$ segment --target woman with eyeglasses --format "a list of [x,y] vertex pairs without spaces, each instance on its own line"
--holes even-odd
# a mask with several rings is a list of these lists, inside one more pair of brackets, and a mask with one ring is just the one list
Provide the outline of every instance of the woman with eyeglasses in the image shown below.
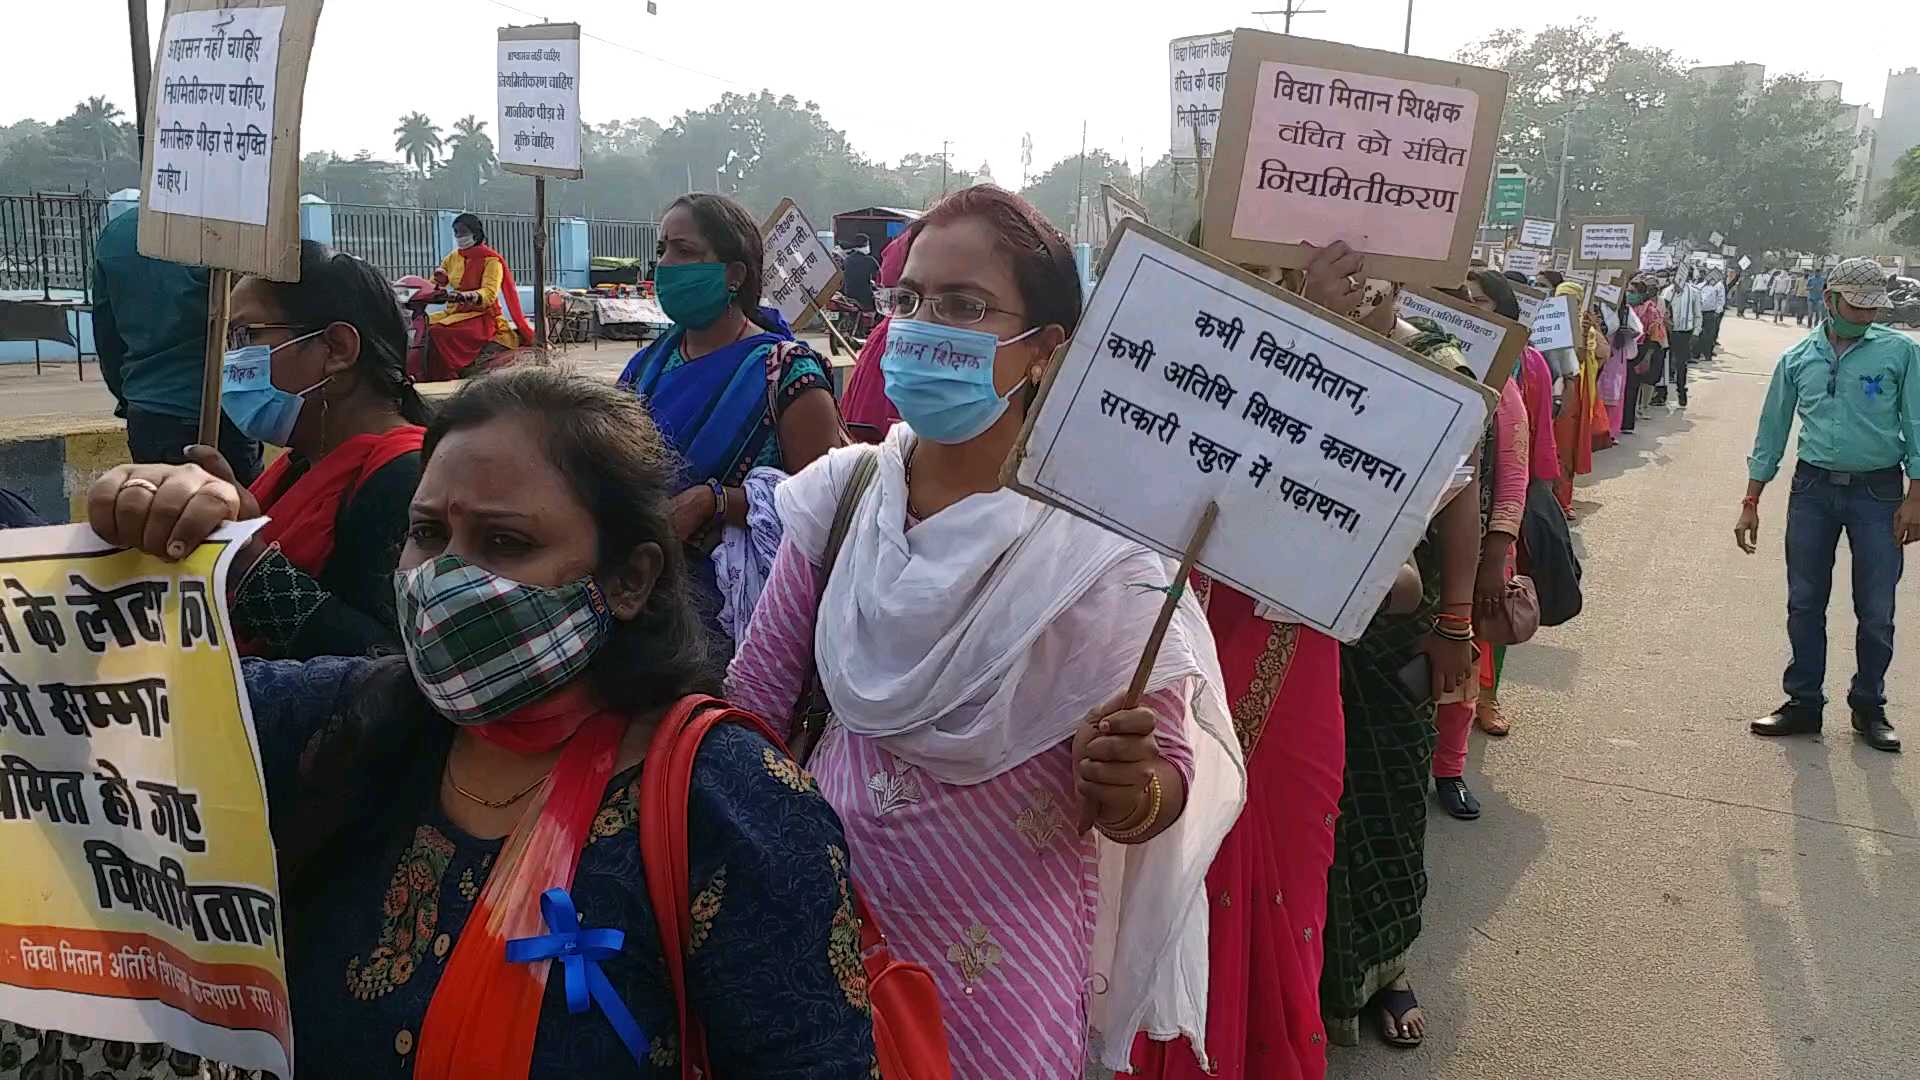
[[736,202],[718,194],[692,193],[673,201],[660,223],[660,258],[654,280],[659,302],[673,328],[631,359],[619,381],[644,398],[655,422],[686,465],[670,513],[677,537],[689,547],[689,564],[709,627],[730,642],[739,637],[779,540],[779,524],[772,507],[772,488],[846,439],[824,360],[797,340],[777,309],[762,305],[764,246],[758,223]]
[[811,758],[813,775],[846,826],[854,879],[885,915],[894,949],[936,975],[955,1076],[1080,1076],[1089,1057],[1124,1070],[1135,1031],[1149,1025],[1162,1040],[1187,1035],[1204,1055],[1208,959],[1204,874],[1245,799],[1245,775],[1206,618],[1189,590],[1182,596],[1138,708],[1120,705],[1174,573],[1171,561],[1074,516],[1002,487],[1000,475],[1054,352],[1081,317],[1081,285],[1066,244],[1024,199],[980,185],[950,195],[922,218],[898,285],[879,298],[891,321],[882,373],[902,417],[880,446],[837,449],[781,486],[776,496],[787,533],[729,679],[731,699],[793,734],[795,709],[830,718]]
[[[244,494],[243,519],[263,515],[271,519],[239,555],[230,578],[234,625],[250,653],[282,659],[359,655],[398,647],[392,574],[407,533],[409,506],[421,473],[420,450],[429,411],[405,376],[406,332],[391,287],[367,261],[303,240],[299,283],[247,277],[232,292],[222,392],[222,410],[243,434],[286,450]],[[216,449],[196,445],[187,452],[192,462],[229,481],[233,473]]]

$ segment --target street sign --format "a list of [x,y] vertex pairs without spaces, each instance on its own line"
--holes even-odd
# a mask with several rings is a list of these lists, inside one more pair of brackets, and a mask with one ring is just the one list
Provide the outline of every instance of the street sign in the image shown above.
[[1494,180],[1490,213],[1488,219],[1490,224],[1512,226],[1520,223],[1525,215],[1527,178],[1524,174],[1516,175],[1498,175]]

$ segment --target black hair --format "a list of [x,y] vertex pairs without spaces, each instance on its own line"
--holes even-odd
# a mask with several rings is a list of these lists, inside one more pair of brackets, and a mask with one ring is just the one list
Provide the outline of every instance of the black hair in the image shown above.
[[1539,272],[1539,276],[1542,280],[1547,282],[1552,288],[1557,289],[1560,285],[1565,283],[1565,278],[1563,274],[1555,270],[1543,270]]
[[926,228],[972,217],[982,219],[995,231],[999,248],[1010,257],[1016,285],[1026,308],[1029,326],[1060,325],[1071,338],[1082,312],[1082,288],[1078,269],[1066,241],[1026,199],[993,185],[981,184],[958,190],[935,205],[917,223]]
[[1516,270],[1509,270],[1504,272],[1503,276],[1509,281],[1524,285],[1530,284],[1527,275]]
[[426,425],[432,415],[407,376],[406,359],[408,344],[405,323],[389,282],[370,263],[312,240],[302,240],[300,257],[301,279],[297,282],[265,281],[290,324],[303,330],[321,330],[335,323],[344,323],[356,329],[361,346],[354,370],[377,393],[393,401],[404,419],[413,424]]
[[[525,367],[491,374],[466,384],[435,416],[422,448],[423,468],[450,434],[508,417],[538,425],[535,443],[595,518],[601,570],[623,567],[640,544],[655,544],[663,556],[661,571],[638,617],[618,623],[584,673],[606,707],[636,717],[692,693],[719,694],[719,677],[690,588],[686,557],[668,518],[669,500],[681,467],[638,398],[598,379],[549,368]],[[274,832],[287,896],[305,899],[337,875],[339,865],[354,858],[367,829],[437,797],[439,776],[453,737],[454,724],[421,722],[434,715],[403,657],[386,656],[355,676],[341,696],[346,708],[311,739],[299,762],[298,783],[301,813],[276,816]]]
[[749,321],[771,330],[763,321],[760,313],[763,291],[764,242],[758,224],[737,201],[722,195],[697,191],[673,200],[666,212],[683,207],[689,211],[699,232],[722,264],[742,263],[746,274],[733,297],[733,303]]
[[483,223],[478,216],[470,212],[463,212],[454,218],[451,227],[454,231],[467,231],[478,243],[487,243],[487,236]]
[[1518,321],[1520,317],[1520,311],[1516,295],[1507,279],[1501,273],[1491,270],[1480,270],[1471,275],[1478,286],[1493,302],[1496,313],[1504,317]]

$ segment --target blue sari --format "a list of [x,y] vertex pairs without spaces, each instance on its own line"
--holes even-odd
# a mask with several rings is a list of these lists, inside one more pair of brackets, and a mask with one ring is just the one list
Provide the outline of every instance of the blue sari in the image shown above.
[[750,469],[763,464],[791,472],[780,453],[776,413],[807,389],[832,389],[823,365],[810,350],[796,353],[780,376],[773,409],[769,407],[767,353],[781,342],[793,340],[793,334],[776,309],[762,307],[759,319],[775,328],[746,338],[689,361],[681,351],[685,330],[678,326],[633,356],[618,381],[645,398],[654,421],[685,463],[686,486],[717,480],[729,486],[739,486]]

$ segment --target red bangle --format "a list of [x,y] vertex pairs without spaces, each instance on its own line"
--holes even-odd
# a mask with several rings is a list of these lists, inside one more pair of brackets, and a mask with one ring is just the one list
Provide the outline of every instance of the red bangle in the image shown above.
[[1758,508],[1760,497],[1756,495],[1749,495],[1742,498],[1742,506]]

